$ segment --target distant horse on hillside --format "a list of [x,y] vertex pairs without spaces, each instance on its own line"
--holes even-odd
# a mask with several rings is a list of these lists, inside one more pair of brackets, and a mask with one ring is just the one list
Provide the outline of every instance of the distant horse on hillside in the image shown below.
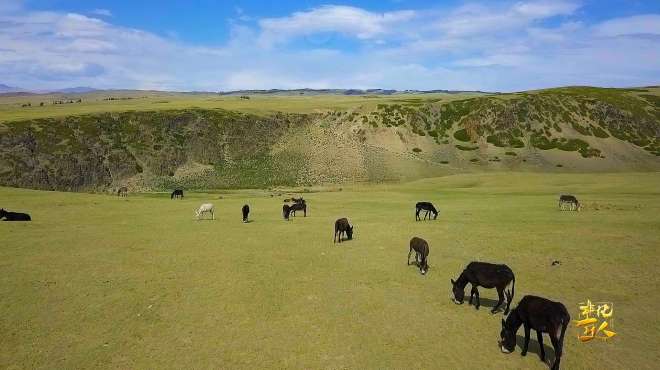
[[179,189],[175,189],[171,194],[171,199],[177,199],[175,198],[181,199],[184,197],[183,190]]
[[117,196],[122,197],[126,197],[128,192],[128,191],[127,187],[123,186],[125,187],[120,187],[117,193]]

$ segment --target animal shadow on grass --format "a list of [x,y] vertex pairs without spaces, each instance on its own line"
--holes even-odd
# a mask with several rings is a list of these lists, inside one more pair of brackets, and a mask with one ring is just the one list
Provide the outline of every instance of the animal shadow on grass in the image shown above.
[[[480,297],[480,309],[485,308],[491,309],[496,306],[498,300],[489,298]],[[505,297],[503,302],[495,313],[503,312],[506,308],[507,302]],[[469,302],[469,294],[468,296],[469,291],[466,291],[466,298],[465,296],[466,303]],[[473,300],[471,307],[473,308],[476,303],[476,296]],[[492,290],[486,290],[496,292],[493,288]],[[482,289],[480,293],[484,290]]]
[[[529,356],[531,352],[535,355],[537,360],[540,360],[540,347],[538,342],[536,339],[536,331],[532,329],[530,331],[530,337],[527,356]],[[555,357],[555,353],[553,348],[551,345],[545,344],[545,340],[550,341],[549,337],[546,335],[544,339],[545,363],[549,365],[554,363]],[[525,338],[524,339],[524,332],[522,335],[516,334],[516,344],[520,352],[524,348],[524,344]],[[524,331],[521,326],[520,330]]]

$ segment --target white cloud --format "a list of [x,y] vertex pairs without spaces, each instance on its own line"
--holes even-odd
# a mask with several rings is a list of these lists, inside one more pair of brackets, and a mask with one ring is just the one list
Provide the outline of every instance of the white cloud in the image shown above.
[[110,10],[106,9],[98,8],[100,9],[95,9],[90,12],[91,14],[96,15],[107,17],[112,17],[112,13]]
[[[503,5],[466,4],[454,9],[408,10],[377,13],[356,7],[326,6],[293,13],[286,17],[257,20],[237,9],[238,19],[232,20],[229,40],[223,45],[190,45],[177,38],[163,37],[141,30],[122,27],[90,15],[29,11],[16,0],[10,11],[0,7],[0,83],[34,89],[48,89],[76,86],[178,90],[220,90],[254,88],[333,88],[459,89],[508,91],[570,84],[617,86],[657,84],[660,79],[660,32],[657,27],[660,15],[651,14],[608,20],[599,24],[587,24],[579,20],[579,4],[571,1],[525,1]],[[335,47],[332,36],[337,34],[352,38],[354,45],[350,50]],[[305,48],[287,41],[305,37]],[[557,26],[549,27],[545,21],[552,18]]]
[[449,15],[437,23],[437,27],[443,32],[451,36],[467,36],[482,33],[496,33],[516,30],[527,26],[537,21],[557,16],[570,15],[580,7],[577,3],[569,1],[529,1],[520,2],[508,7],[493,5],[468,4],[460,7]]
[[371,39],[380,35],[393,32],[397,24],[410,20],[415,16],[415,12],[410,10],[379,13],[370,12],[364,9],[348,6],[327,5],[307,11],[294,13],[288,17],[263,19],[258,22],[262,30],[261,39],[262,43],[268,44],[280,41],[285,41],[291,38],[326,32],[340,33],[362,39]]
[[604,22],[596,27],[595,28],[596,33],[598,36],[609,37],[628,35],[641,35],[645,34],[650,35],[660,35],[660,15],[641,15],[615,19]]

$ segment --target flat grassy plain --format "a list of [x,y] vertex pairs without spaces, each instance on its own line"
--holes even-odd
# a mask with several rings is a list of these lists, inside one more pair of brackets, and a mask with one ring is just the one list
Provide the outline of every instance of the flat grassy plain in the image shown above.
[[[579,343],[574,325],[567,330],[562,369],[656,369],[660,360],[660,324],[657,264],[660,254],[660,173],[566,174],[491,173],[456,175],[401,184],[361,185],[317,189],[304,195],[309,204],[309,215],[286,222],[280,217],[282,199],[290,195],[266,190],[190,193],[181,201],[169,200],[169,194],[131,194],[124,199],[109,195],[49,192],[0,187],[1,207],[32,213],[33,223],[0,223],[0,368],[337,368],[547,369],[538,359],[536,336],[532,333],[528,357],[521,357],[519,345],[512,355],[501,354],[497,344],[502,314],[491,315],[489,310],[497,296],[494,290],[481,290],[482,310],[449,301],[450,278],[456,278],[468,261],[476,260],[507,263],[516,274],[516,302],[528,293],[564,302],[574,320],[578,318],[578,303],[587,299],[614,302],[613,330],[619,334],[609,342]],[[404,263],[411,236],[423,237],[430,243],[430,272],[425,276]],[[346,215],[355,226],[355,240],[332,245],[333,220]],[[414,222],[414,202],[429,199],[441,209],[437,221]],[[560,193],[574,193],[585,205],[583,212],[558,212],[557,199]],[[216,221],[193,221],[193,208],[209,200],[217,206]],[[252,222],[241,224],[240,207],[249,202]],[[546,335],[547,357],[554,357]],[[561,266],[550,266],[553,260],[561,260]]]
[[[83,94],[4,95],[0,95],[0,122],[5,122],[52,117],[61,117],[75,115],[111,112],[142,111],[153,111],[194,108],[231,110],[256,114],[269,114],[277,112],[296,113],[309,113],[334,110],[346,110],[361,106],[368,109],[384,103],[440,101],[450,101],[485,95],[477,93],[450,94],[446,93],[420,94],[372,95],[253,95],[248,99],[242,99],[238,96],[207,93],[199,94],[151,91],[99,91]],[[52,104],[53,101],[76,101],[82,99],[82,103]],[[22,105],[30,103],[29,108]],[[42,101],[45,106],[39,106]],[[115,100],[106,100],[111,97]]]

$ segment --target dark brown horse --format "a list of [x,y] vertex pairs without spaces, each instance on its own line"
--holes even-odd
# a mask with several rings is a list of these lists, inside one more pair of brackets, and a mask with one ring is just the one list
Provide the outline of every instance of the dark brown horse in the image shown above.
[[410,257],[414,250],[416,254],[415,259],[422,275],[425,275],[429,268],[428,264],[429,246],[427,242],[423,239],[417,237],[413,237],[410,241],[410,247],[407,262],[410,266]]
[[[566,308],[562,303],[553,301],[540,297],[527,295],[523,297],[515,309],[514,308],[506,319],[502,321],[502,329],[500,335],[500,345],[502,353],[511,353],[515,349],[516,341],[516,333],[520,326],[524,326],[525,337],[521,355],[525,356],[527,352],[530,338],[530,330],[533,329],[537,332],[537,338],[540,349],[540,357],[541,361],[545,362],[545,353],[542,333],[547,333],[550,337],[555,353],[555,358],[551,368],[553,370],[559,370],[560,361],[563,353],[563,343],[565,332],[570,321],[570,316]],[[506,297],[509,298],[509,292]]]
[[250,210],[249,206],[246,203],[242,208],[242,212],[243,222],[246,223],[248,222],[248,217]]
[[[480,262],[470,262],[456,281],[451,279],[453,294],[453,299],[455,303],[462,304],[464,299],[464,289],[468,282],[472,286],[469,304],[472,304],[473,298],[476,295],[476,309],[479,309],[480,304],[479,293],[477,287],[481,286],[488,289],[496,288],[499,299],[497,303],[491,312],[495,313],[504,300],[504,289],[512,282],[512,287],[510,296],[512,299],[515,291],[515,276],[511,269],[505,265]],[[510,308],[511,300],[507,299],[507,305],[504,314],[508,313]]]
[[353,226],[351,226],[346,218],[341,218],[336,220],[334,229],[334,233],[333,242],[336,243],[338,238],[339,243],[343,242],[342,241],[342,234],[346,234],[346,240],[352,240],[353,234]]
[[283,218],[288,221],[290,220],[290,216],[291,210],[289,205],[285,204],[284,203],[282,210]]

